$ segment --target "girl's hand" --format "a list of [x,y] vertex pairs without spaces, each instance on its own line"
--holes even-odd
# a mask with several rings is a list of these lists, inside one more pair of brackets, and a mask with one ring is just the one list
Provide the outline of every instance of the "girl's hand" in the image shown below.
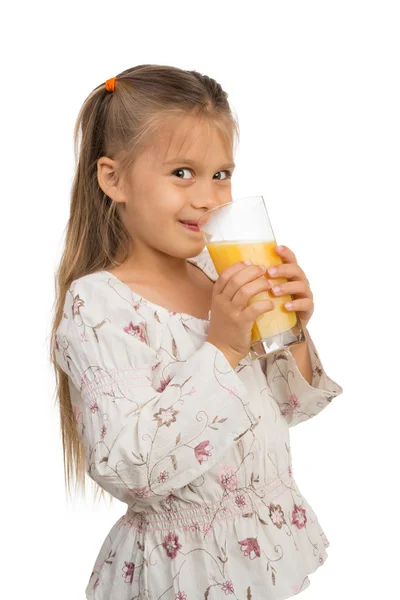
[[249,300],[260,292],[264,292],[270,288],[265,271],[258,265],[248,265],[243,262],[239,262],[230,266],[221,273],[214,285],[212,298],[210,323],[208,331],[208,341],[221,350],[225,355],[231,366],[235,368],[241,359],[245,357],[250,351],[252,328],[257,317],[275,307],[271,299],[258,300],[248,305]]
[[[314,310],[313,295],[310,288],[309,282],[304,272],[297,263],[295,255],[287,246],[281,246],[281,251],[277,245],[275,249],[276,254],[282,259],[284,264],[278,264],[275,268],[277,269],[275,273],[270,273],[270,267],[265,275],[272,286],[278,285],[282,289],[278,292],[271,288],[270,293],[278,297],[287,294],[291,294],[294,299],[291,307],[284,306],[288,310],[296,311],[301,321],[303,326],[306,326],[310,320]],[[275,283],[272,278],[286,278],[288,281],[284,283]]]

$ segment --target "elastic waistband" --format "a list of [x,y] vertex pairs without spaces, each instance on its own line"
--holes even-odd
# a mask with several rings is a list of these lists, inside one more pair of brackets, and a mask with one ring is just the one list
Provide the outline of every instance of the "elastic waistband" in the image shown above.
[[275,477],[266,484],[255,487],[238,488],[230,492],[219,500],[205,504],[193,505],[189,508],[172,509],[164,511],[148,510],[139,512],[129,508],[120,521],[121,526],[125,525],[136,528],[139,532],[166,531],[173,529],[181,529],[193,531],[201,531],[206,534],[215,522],[228,519],[238,515],[251,516],[255,508],[261,505],[267,506],[270,501],[278,497],[292,486],[287,484],[293,478],[290,466]]

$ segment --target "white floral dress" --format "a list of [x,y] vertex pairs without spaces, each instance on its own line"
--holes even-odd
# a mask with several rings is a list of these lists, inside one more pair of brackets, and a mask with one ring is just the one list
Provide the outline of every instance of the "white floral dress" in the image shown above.
[[[104,539],[85,590],[87,600],[218,600],[231,597],[241,600],[280,600],[299,593],[311,585],[308,576],[325,562],[329,543],[314,512],[294,481],[288,429],[322,412],[343,389],[326,375],[309,334],[306,329],[313,370],[312,386],[303,378],[288,347],[259,361],[246,356],[234,370],[220,350],[206,340],[209,321],[170,311],[143,298],[111,273],[100,271],[75,279],[66,294],[63,319],[58,329],[55,345],[58,365],[68,374],[77,431],[86,448],[87,473],[99,485],[128,506],[125,514],[116,522]],[[215,281],[218,276],[206,248],[197,257],[189,259]]]

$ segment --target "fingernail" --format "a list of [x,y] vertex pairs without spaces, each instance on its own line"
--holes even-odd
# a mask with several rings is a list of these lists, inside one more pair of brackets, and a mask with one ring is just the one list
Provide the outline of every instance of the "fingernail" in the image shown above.
[[267,269],[266,268],[264,265],[259,265],[262,271],[265,273]]
[[283,246],[279,245],[275,248],[278,252],[282,252],[283,250]]
[[243,262],[246,264],[249,265],[253,264],[251,260],[247,260]]
[[276,273],[277,272],[277,268],[275,267],[270,267],[268,270],[269,274],[272,275]]

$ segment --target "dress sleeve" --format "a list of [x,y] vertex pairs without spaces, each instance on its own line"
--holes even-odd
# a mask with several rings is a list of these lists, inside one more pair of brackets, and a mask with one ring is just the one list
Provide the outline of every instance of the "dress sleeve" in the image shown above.
[[[157,503],[175,490],[183,487],[213,467],[237,440],[256,425],[258,420],[246,398],[245,386],[222,352],[207,340],[185,360],[168,359],[163,369],[161,382],[155,380],[155,372],[160,363],[160,353],[149,345],[147,324],[140,320],[131,304],[119,300],[116,293],[112,299],[103,296],[94,283],[82,279],[74,280],[66,295],[63,318],[56,335],[57,362],[80,394],[84,432],[82,437],[87,448],[87,473],[100,486],[123,502],[145,506]],[[148,323],[149,329],[156,324]]]
[[308,330],[303,328],[308,345],[312,367],[312,381],[310,385],[302,375],[292,354],[289,347],[261,359],[261,366],[267,379],[270,394],[275,399],[282,415],[290,427],[294,426],[315,416],[331,403],[332,399],[343,392],[343,388],[327,375],[320,360],[313,341]]

